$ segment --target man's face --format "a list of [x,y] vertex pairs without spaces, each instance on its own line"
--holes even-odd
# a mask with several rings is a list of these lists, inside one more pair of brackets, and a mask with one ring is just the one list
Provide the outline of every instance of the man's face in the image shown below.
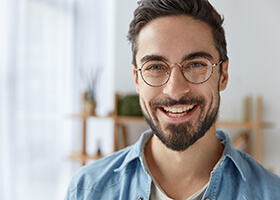
[[[228,62],[223,62],[223,70],[220,76],[219,66],[214,67],[212,76],[207,82],[200,84],[195,84],[191,83],[185,79],[179,66],[177,65],[173,67],[169,81],[165,85],[158,87],[152,87],[146,84],[141,78],[140,74],[136,75],[139,72],[134,71],[136,89],[139,94],[142,111],[147,121],[157,136],[168,148],[178,151],[183,151],[193,144],[199,139],[211,128],[217,117],[220,99],[219,90],[225,89],[228,80],[227,69]],[[170,16],[156,19],[147,24],[140,32],[137,40],[138,46],[138,51],[136,55],[136,62],[139,69],[147,57],[160,57],[170,64],[175,63],[181,63],[187,57],[191,55],[209,55],[212,63],[219,63],[219,55],[215,47],[210,27],[204,23],[186,16]]]

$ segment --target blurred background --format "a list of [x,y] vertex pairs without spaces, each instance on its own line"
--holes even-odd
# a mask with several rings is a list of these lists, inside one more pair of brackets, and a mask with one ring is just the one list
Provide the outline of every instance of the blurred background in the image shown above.
[[[126,37],[128,26],[137,5],[137,0],[0,0],[0,195],[0,200],[56,200],[63,199],[72,175],[85,161],[81,155],[69,157],[74,151],[97,155],[108,155],[122,146],[116,144],[116,107],[115,94],[135,94],[134,84],[131,67],[131,56],[130,47]],[[262,154],[261,163],[280,176],[280,143],[280,91],[280,61],[280,38],[280,2],[276,0],[263,1],[259,0],[209,0],[225,18],[224,26],[226,33],[230,63],[229,71],[230,79],[228,87],[221,95],[220,121],[244,121],[244,98],[252,96],[252,121],[257,120],[259,111],[255,109],[257,105],[256,97],[262,97],[261,120],[270,126],[257,127],[262,133],[261,146],[253,141],[252,146],[257,145]],[[127,127],[125,145],[133,143],[148,126],[136,116]],[[85,111],[85,102],[93,102],[96,107],[94,113]],[[230,132],[237,132],[235,128],[224,127]],[[84,140],[86,126],[86,147]],[[124,118],[125,122],[132,118]]]

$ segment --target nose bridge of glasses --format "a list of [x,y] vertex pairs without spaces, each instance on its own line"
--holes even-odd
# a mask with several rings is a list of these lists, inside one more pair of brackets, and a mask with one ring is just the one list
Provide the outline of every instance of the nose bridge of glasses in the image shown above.
[[183,65],[179,63],[172,63],[169,67],[169,73],[170,77],[173,70],[177,65],[181,74],[182,72],[182,75],[184,75],[183,70]]
[[178,66],[182,69],[182,65],[179,63],[172,63],[170,66],[170,71],[173,67]]
[[[170,65],[169,68],[169,79],[172,79],[172,75],[177,81],[179,77],[177,76],[184,77],[182,78],[186,79],[185,75],[183,71],[183,65],[179,63],[174,63]],[[176,68],[177,65],[177,70]]]

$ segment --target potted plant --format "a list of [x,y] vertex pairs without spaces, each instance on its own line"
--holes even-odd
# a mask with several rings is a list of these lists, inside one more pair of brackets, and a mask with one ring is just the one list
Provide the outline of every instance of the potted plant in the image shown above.
[[[97,89],[99,85],[100,73],[100,68],[98,67],[90,67],[87,71],[86,69],[84,74],[83,72],[83,79],[85,83],[85,91],[83,95],[83,111],[85,114],[94,115],[95,115],[95,111],[97,100]],[[89,70],[89,74],[88,72]]]

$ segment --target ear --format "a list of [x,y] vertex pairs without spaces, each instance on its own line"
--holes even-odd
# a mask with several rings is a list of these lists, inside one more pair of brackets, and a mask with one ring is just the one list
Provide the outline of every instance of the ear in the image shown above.
[[228,69],[229,61],[227,60],[228,61],[224,61],[222,64],[222,71],[220,77],[219,83],[220,87],[219,86],[220,90],[221,91],[222,91],[226,89],[229,77],[228,73]]
[[135,86],[137,92],[139,95],[139,85],[138,80],[139,74],[137,74],[136,67],[134,64],[132,65],[134,78]]

